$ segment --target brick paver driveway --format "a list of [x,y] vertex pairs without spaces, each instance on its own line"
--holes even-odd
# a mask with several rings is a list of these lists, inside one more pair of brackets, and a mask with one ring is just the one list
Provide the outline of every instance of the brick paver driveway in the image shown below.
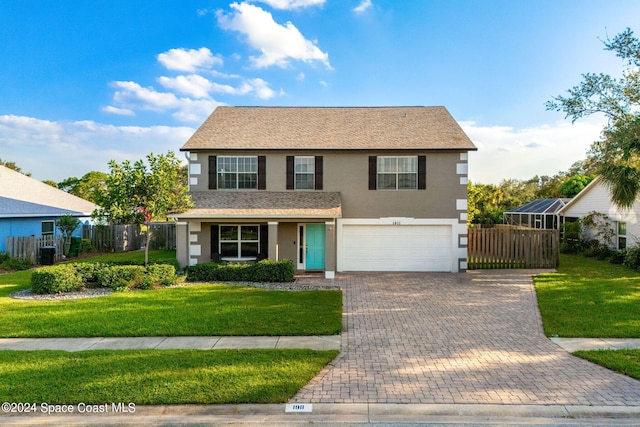
[[543,334],[530,272],[501,270],[494,272],[472,272],[459,274],[435,273],[344,274],[335,279],[344,289],[344,327],[341,354],[291,400],[298,402],[337,403],[441,403],[603,405],[640,405],[640,382],[615,373],[572,356],[548,340]]

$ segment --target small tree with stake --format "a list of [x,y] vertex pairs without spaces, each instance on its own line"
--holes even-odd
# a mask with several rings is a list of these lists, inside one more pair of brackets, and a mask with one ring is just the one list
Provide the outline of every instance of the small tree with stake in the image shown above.
[[72,215],[63,215],[57,219],[55,223],[57,228],[60,230],[63,235],[63,252],[65,256],[69,254],[72,233],[80,226],[80,220]]
[[[183,172],[183,168],[172,150],[166,155],[147,154],[146,161],[140,160],[133,163],[127,160],[120,164],[113,160],[109,162],[110,173],[106,183],[106,189],[100,192],[98,196],[100,207],[94,213],[94,217],[105,218],[109,223],[148,225],[152,220],[165,219],[168,214],[182,212],[193,206],[191,199],[187,192],[186,178]],[[151,229],[147,226],[145,254],[145,265],[148,264],[148,253],[151,236]]]

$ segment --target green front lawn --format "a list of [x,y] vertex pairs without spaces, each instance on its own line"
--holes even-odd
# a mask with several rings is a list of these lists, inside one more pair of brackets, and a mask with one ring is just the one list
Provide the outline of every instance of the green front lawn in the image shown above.
[[243,403],[281,403],[287,401],[337,355],[338,351],[317,351],[296,349],[284,350],[226,350],[204,351],[200,350],[88,351],[73,353],[58,351],[0,351],[0,401],[8,402],[35,403],[40,410],[40,403],[55,404],[104,404],[109,402],[142,405]]
[[559,267],[555,273],[541,274],[535,278],[536,292],[546,336],[575,337],[620,338],[640,338],[640,273],[620,265],[616,265],[579,255],[561,255]]
[[634,378],[640,380],[640,350],[635,349],[633,350],[606,350],[584,351],[579,351],[572,354],[620,373]]
[[37,301],[11,299],[8,295],[19,290],[29,288],[31,271],[24,271],[0,275],[0,337],[80,337],[103,336],[143,336],[282,335],[332,335],[341,333],[342,296],[339,290],[290,291],[275,291],[250,287],[213,284],[203,284],[143,291],[114,293],[108,296],[75,300]]

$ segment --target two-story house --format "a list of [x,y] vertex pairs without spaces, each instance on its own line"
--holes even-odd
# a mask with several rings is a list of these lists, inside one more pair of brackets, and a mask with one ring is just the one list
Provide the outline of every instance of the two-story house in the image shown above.
[[477,149],[444,107],[377,107],[373,108],[295,107],[218,107],[181,149],[189,158],[189,185],[195,208],[175,216],[178,222],[177,258],[183,266],[219,260],[238,261],[264,258],[293,260],[298,269],[324,271],[327,278],[334,277],[335,272],[360,271],[428,271],[455,272],[466,269],[468,152]]

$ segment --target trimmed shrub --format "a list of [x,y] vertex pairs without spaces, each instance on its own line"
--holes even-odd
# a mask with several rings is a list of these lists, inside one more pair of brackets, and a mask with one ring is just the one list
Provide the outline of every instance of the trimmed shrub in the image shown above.
[[292,260],[275,261],[271,260],[263,260],[252,264],[238,263],[231,263],[225,264],[213,263],[199,264],[187,267],[187,276],[186,280],[190,282],[203,281],[207,282],[212,281],[247,282],[290,282],[294,280],[295,269]]
[[98,272],[98,277],[100,285],[104,287],[108,287],[116,291],[120,291],[139,287],[145,278],[145,269],[143,266],[131,265],[122,266],[117,265],[113,266],[109,266],[102,269]]
[[34,270],[31,277],[31,289],[33,293],[40,294],[50,294],[75,291],[83,288],[83,281],[81,276],[77,272],[73,265],[67,264],[58,264],[58,265],[43,267]]
[[100,287],[99,278],[99,273],[103,268],[107,267],[107,264],[101,263],[73,263],[72,265],[75,269],[77,273],[81,278],[85,287]]
[[0,270],[13,271],[22,270],[26,270],[32,267],[32,262],[29,260],[21,260],[11,257],[5,253],[0,253]]
[[627,248],[625,258],[623,264],[627,267],[636,270],[640,270],[640,246],[635,246],[637,247]]
[[176,270],[173,265],[165,264],[152,264],[146,267],[146,276],[141,288],[146,289],[156,285],[163,286],[168,286],[173,285],[176,281]]

